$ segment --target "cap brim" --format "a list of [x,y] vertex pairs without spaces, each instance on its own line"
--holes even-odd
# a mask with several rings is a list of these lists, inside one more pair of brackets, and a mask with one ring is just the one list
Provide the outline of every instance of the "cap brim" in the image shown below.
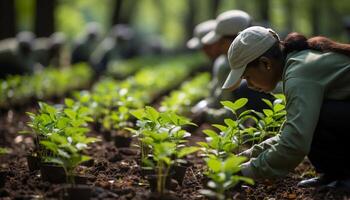
[[208,45],[213,44],[218,41],[219,41],[219,40],[221,37],[222,36],[218,34],[214,31],[211,31],[203,37],[201,41],[204,44]]
[[202,44],[199,38],[195,37],[191,38],[187,43],[186,46],[190,49],[198,49],[202,47]]
[[231,70],[223,86],[222,85],[222,89],[228,89],[233,90],[237,89],[241,82],[242,78],[241,78],[244,72],[246,67],[244,65],[243,67],[233,70]]

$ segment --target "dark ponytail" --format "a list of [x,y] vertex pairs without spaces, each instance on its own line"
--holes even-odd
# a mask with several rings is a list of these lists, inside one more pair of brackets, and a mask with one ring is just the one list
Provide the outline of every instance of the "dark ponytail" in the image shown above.
[[314,50],[322,52],[334,52],[346,55],[346,56],[350,56],[350,44],[346,44],[338,43],[328,38],[320,36],[314,37],[308,39],[304,36],[298,33],[294,32],[289,34],[288,34],[284,41],[282,43],[284,46],[284,53],[287,54],[293,51],[300,51],[308,49]]

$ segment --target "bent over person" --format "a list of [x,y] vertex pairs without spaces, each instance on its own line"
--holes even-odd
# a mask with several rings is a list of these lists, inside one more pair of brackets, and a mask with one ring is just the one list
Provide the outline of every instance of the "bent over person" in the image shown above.
[[279,135],[251,148],[241,154],[251,158],[249,162],[242,164],[242,175],[256,179],[271,179],[284,176],[298,165],[307,156],[320,176],[312,179],[301,181],[298,185],[302,187],[330,186],[350,190],[350,149],[348,145],[350,134],[347,130],[347,123],[350,118],[350,45],[337,43],[325,37],[315,37],[308,39],[297,33],[290,33],[284,41],[280,41],[278,35],[270,29],[256,26],[247,29],[240,33],[230,46],[228,53],[231,70],[223,86],[224,89],[235,90],[239,85],[242,79],[246,80],[249,87],[259,91],[269,92],[274,89],[279,80],[283,82],[283,88],[286,99],[286,109],[287,113],[286,120]]

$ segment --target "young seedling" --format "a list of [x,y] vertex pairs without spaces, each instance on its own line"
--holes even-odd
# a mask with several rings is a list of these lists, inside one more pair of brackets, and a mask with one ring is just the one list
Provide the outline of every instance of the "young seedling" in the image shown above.
[[170,111],[165,112],[161,113],[151,107],[147,106],[145,108],[133,111],[131,113],[134,117],[138,119],[137,126],[139,128],[138,130],[132,129],[127,129],[134,133],[134,137],[138,137],[140,142],[141,156],[141,160],[146,159],[152,147],[145,144],[145,140],[150,137],[157,141],[162,141],[173,142],[176,146],[178,148],[185,142],[185,138],[189,137],[191,134],[181,129],[181,126],[188,125],[195,125],[186,118],[178,115]]
[[184,162],[184,157],[189,154],[196,152],[199,148],[195,147],[184,147],[183,143],[187,142],[186,137],[190,136],[190,134],[180,128],[184,125],[192,125],[192,123],[186,118],[169,111],[161,113],[151,107],[147,106],[143,109],[134,111],[130,113],[138,119],[137,126],[140,128],[137,130],[129,129],[139,138],[141,151],[141,158],[143,165],[153,169],[157,175],[157,192],[163,195],[165,188],[166,180],[169,179],[169,170],[174,164]]
[[259,143],[269,137],[274,136],[279,133],[279,131],[283,124],[285,120],[286,114],[285,105],[285,96],[281,94],[279,94],[275,95],[276,99],[272,102],[266,99],[262,99],[269,107],[269,109],[263,109],[263,113],[262,113],[255,111],[254,112],[258,118],[254,118],[257,124],[254,130],[250,131],[251,139],[248,141],[257,141],[257,143]]
[[68,182],[74,185],[74,178],[73,173],[76,167],[83,162],[87,161],[91,158],[82,154],[82,151],[87,148],[88,144],[96,141],[96,139],[77,134],[78,135],[67,136],[63,136],[56,133],[50,135],[47,139],[40,142],[43,146],[52,152],[52,154],[43,158],[47,162],[58,164],[58,165],[63,167],[66,173]]
[[212,130],[206,130],[202,131],[209,137],[206,138],[207,142],[199,142],[198,144],[201,146],[205,156],[207,157],[212,154],[221,158],[225,158],[230,154],[234,152],[240,152],[242,144],[246,141],[244,139],[244,135],[246,132],[246,128],[242,125],[245,120],[250,117],[250,113],[253,111],[248,110],[239,114],[236,112],[246,104],[248,100],[244,98],[242,98],[235,101],[234,103],[229,101],[225,101],[221,102],[225,107],[231,111],[235,120],[231,119],[224,119],[224,125],[214,124],[213,126],[219,129],[221,133],[217,133]]
[[236,156],[232,154],[225,159],[222,159],[215,156],[211,156],[205,160],[208,168],[206,175],[210,180],[207,184],[209,189],[204,189],[200,190],[200,193],[208,197],[219,200],[226,200],[227,196],[226,194],[229,190],[233,188],[240,182],[244,182],[252,185],[254,183],[252,179],[239,175],[240,169],[240,165],[247,159],[244,157]]

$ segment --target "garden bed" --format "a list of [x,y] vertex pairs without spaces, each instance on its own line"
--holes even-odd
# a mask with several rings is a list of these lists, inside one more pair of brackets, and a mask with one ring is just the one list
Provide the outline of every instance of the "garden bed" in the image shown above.
[[[93,144],[88,153],[95,160],[93,165],[89,167],[82,166],[78,167],[77,171],[83,171],[91,177],[87,184],[93,188],[92,195],[93,199],[146,199],[150,197],[148,182],[140,176],[140,168],[137,161],[140,157],[138,150],[132,147],[118,149],[112,144],[114,143],[103,141]],[[21,130],[26,129],[25,124],[29,118],[22,112],[8,112],[1,115],[0,123],[1,131],[0,144],[10,149],[10,153],[0,158],[1,164],[1,169],[5,169],[9,171],[6,184],[0,191],[0,199],[31,199],[40,198],[55,199],[60,193],[62,185],[52,184],[42,181],[37,173],[29,173],[26,162],[26,155],[33,142],[30,136],[20,136],[16,133]],[[232,193],[232,199],[337,199],[342,200],[350,197],[338,191],[318,191],[314,189],[304,189],[295,187],[297,182],[313,175],[313,170],[307,159],[303,163],[298,166],[294,172],[289,174],[285,179],[278,180],[273,183],[258,183],[254,186],[244,186]],[[204,164],[201,158],[195,155],[189,158],[194,164],[187,172],[184,181],[183,186],[179,186],[175,181],[172,186],[172,194],[179,199],[207,199],[197,192],[203,188],[203,168]],[[196,134],[192,136],[191,143],[202,139],[203,135]],[[90,135],[97,136],[101,134],[95,132],[89,132]],[[29,108],[25,111],[32,111],[36,108]]]

